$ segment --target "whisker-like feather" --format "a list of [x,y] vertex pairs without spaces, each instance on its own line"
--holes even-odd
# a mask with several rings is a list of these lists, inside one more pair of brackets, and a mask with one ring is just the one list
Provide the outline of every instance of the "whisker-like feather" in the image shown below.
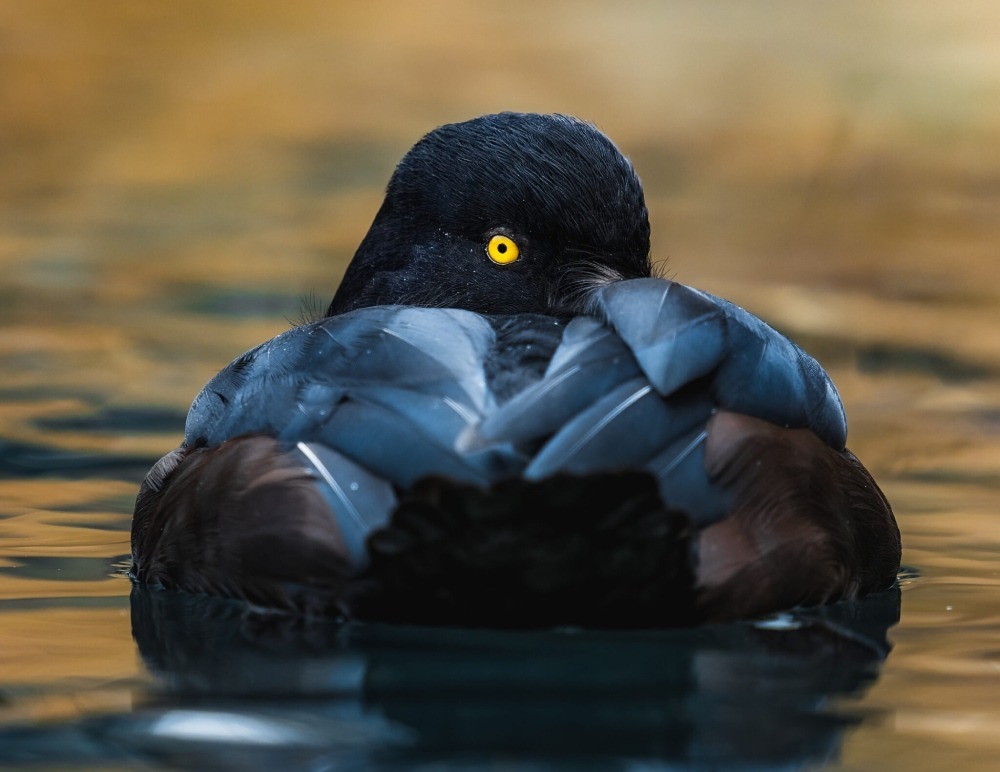
[[571,264],[562,275],[547,300],[550,307],[591,315],[596,312],[596,294],[601,288],[626,278],[620,271],[607,263],[605,258],[591,254]]

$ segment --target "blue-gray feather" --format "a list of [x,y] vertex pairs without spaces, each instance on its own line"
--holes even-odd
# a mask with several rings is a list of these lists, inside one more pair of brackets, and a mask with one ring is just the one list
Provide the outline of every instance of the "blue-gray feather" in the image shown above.
[[554,352],[542,379],[526,387],[483,419],[465,439],[468,447],[502,441],[521,444],[551,436],[576,415],[625,381],[639,376],[641,371],[624,341],[594,318],[580,317],[567,324],[559,347]]
[[304,465],[311,471],[336,518],[347,552],[351,569],[362,571],[369,561],[365,541],[372,531],[383,526],[388,522],[397,502],[392,486],[383,479],[322,443],[308,443],[296,442],[295,450]]
[[811,428],[829,446],[841,451],[846,443],[846,419],[840,397],[828,376],[811,356],[758,318],[724,299],[672,282],[654,279],[640,279],[610,284],[597,293],[597,307],[610,326],[626,342],[653,386],[664,396],[701,377],[710,376],[710,389],[718,407],[758,417],[782,426]]
[[[721,517],[727,502],[706,477],[703,464],[703,428],[715,408],[734,410],[787,426],[807,426],[834,448],[842,448],[846,431],[841,403],[828,377],[814,360],[763,322],[728,302],[667,280],[641,279],[614,283],[597,292],[598,317],[579,317],[564,325],[544,316],[522,317],[511,323],[461,310],[394,307],[361,309],[293,329],[240,357],[211,381],[194,402],[187,422],[187,446],[215,445],[231,437],[251,433],[271,433],[291,448],[301,443],[328,448],[340,462],[327,469],[364,470],[387,483],[407,488],[426,475],[439,475],[482,486],[516,475],[535,480],[557,474],[645,468],[657,477],[665,502],[685,509],[702,525]],[[519,367],[531,357],[532,367]]]
[[677,436],[667,447],[644,464],[643,468],[655,476],[659,485],[660,495],[666,505],[686,512],[700,528],[723,519],[731,504],[731,496],[710,481],[706,474],[705,457],[706,432],[703,424],[699,424],[690,430]]

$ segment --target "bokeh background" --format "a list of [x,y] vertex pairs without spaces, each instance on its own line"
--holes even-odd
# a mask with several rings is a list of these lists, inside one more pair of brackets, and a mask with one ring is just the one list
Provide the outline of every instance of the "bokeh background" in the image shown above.
[[1000,7],[984,2],[639,2],[336,2],[0,0],[0,722],[56,721],[103,711],[126,710],[148,679],[129,634],[128,584],[114,568],[126,557],[132,498],[145,466],[178,443],[188,403],[206,380],[234,356],[285,329],[304,309],[324,307],[373,216],[395,162],[421,134],[442,123],[505,109],[569,113],[594,121],[632,158],[647,188],[655,252],[666,275],[737,301],[807,346],[831,371],[848,407],[852,447],[883,484],[904,530],[904,562],[920,573],[903,588],[903,615],[881,678],[854,702],[869,717],[844,737],[843,767],[992,769],[1000,755],[1000,512],[1000,44]]

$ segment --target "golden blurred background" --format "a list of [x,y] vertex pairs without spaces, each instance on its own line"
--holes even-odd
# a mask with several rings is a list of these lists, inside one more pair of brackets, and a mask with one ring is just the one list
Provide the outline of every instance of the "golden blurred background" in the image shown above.
[[[305,304],[323,308],[372,218],[394,164],[421,134],[442,123],[506,109],[571,113],[595,122],[632,158],[647,188],[655,255],[670,277],[731,298],[804,343],[830,369],[846,401],[852,447],[885,485],[904,529],[905,561],[924,575],[904,593],[903,619],[884,676],[860,704],[884,716],[849,735],[841,762],[850,769],[906,759],[908,768],[992,768],[1000,682],[1000,528],[996,504],[1000,473],[1000,6],[979,2],[681,2],[339,2],[0,0],[0,440],[28,448],[154,458],[177,444],[187,404],[205,381],[235,355],[284,329]],[[15,573],[27,557],[111,560],[126,554],[133,482],[116,477],[86,480],[10,474],[0,481],[1,599],[127,596],[127,581],[104,573],[72,580]],[[110,684],[142,679],[123,606],[84,611],[0,611],[0,684],[86,683],[90,698],[69,690],[8,705],[8,717],[70,713]],[[129,425],[137,409],[162,411],[163,421]],[[67,645],[66,624],[86,645]]]

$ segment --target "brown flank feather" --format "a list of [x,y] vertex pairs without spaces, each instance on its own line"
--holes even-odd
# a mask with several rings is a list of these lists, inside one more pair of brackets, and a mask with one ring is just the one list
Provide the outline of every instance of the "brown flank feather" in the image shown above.
[[514,478],[483,489],[431,477],[402,496],[390,523],[369,537],[370,567],[352,573],[334,515],[309,472],[270,437],[244,435],[214,448],[180,449],[164,458],[147,478],[138,496],[133,532],[134,578],[143,583],[239,598],[259,606],[306,615],[345,615],[402,622],[507,627],[539,627],[566,624],[618,627],[672,626],[753,617],[784,609],[862,596],[892,586],[900,551],[899,534],[890,507],[869,474],[849,451],[835,452],[806,430],[789,430],[739,414],[720,412],[707,424],[706,471],[734,500],[726,519],[698,532],[684,513],[663,506],[652,477],[640,471],[577,476],[559,475],[535,483]]
[[282,452],[278,440],[263,436],[246,436],[230,440],[217,447],[177,451],[167,458],[175,470],[167,470],[161,489],[147,478],[137,500],[133,531],[132,555],[145,557],[133,565],[132,574],[140,582],[240,598],[261,606],[310,614],[335,614],[348,574],[344,544],[329,506],[307,471]]
[[798,605],[810,605],[857,597],[891,587],[895,579],[901,548],[899,532],[890,505],[868,472],[850,451],[836,452],[825,445],[810,431],[785,429],[741,414],[719,412],[709,421],[705,463],[710,476],[735,497],[727,518],[702,532],[699,541],[699,607],[706,622],[751,617]]

